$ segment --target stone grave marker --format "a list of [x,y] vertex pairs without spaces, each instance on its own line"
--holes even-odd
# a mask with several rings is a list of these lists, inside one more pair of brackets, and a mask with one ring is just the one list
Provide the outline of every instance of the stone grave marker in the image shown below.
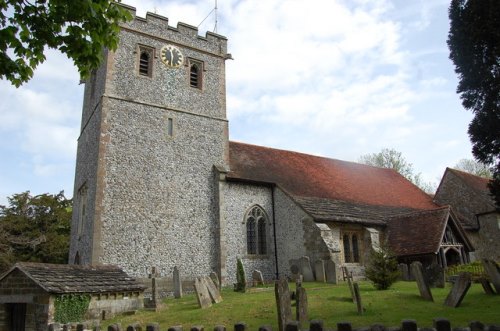
[[152,309],[156,310],[159,308],[160,304],[159,293],[157,285],[156,278],[154,277],[151,278],[152,286],[152,297],[150,305],[148,308],[152,308]]
[[325,268],[326,280],[328,283],[337,284],[337,272],[335,263],[331,260],[326,260],[325,264]]
[[347,276],[347,281],[351,295],[352,301],[355,302],[356,302],[356,299],[353,284],[352,276]]
[[300,325],[301,329],[305,329],[307,328],[308,316],[308,307],[306,290],[301,286],[296,287],[296,318]]
[[315,280],[314,277],[309,257],[305,256],[304,256],[299,259],[300,267],[300,271],[303,276],[305,282],[312,282]]
[[218,289],[215,285],[211,278],[207,276],[201,278],[202,283],[205,285],[211,298],[212,302],[217,303],[219,303],[223,301],[222,297],[219,290]]
[[429,301],[433,301],[432,292],[431,294],[430,288],[427,283],[424,276],[423,271],[422,265],[420,262],[416,261],[411,264],[411,271],[415,279],[420,292],[421,297]]
[[444,268],[439,265],[436,263],[432,263],[432,264],[426,267],[424,273],[425,278],[427,283],[431,287],[444,288],[445,286],[445,275]]
[[148,323],[146,326],[146,331],[160,331],[160,327],[158,323]]
[[300,263],[298,259],[290,259],[289,262],[290,266],[290,270],[292,274],[291,277],[291,278],[294,282],[300,275]]
[[194,284],[194,288],[199,306],[203,309],[207,308],[212,306],[212,301],[208,292],[208,290],[206,286],[198,276],[195,280]]
[[445,300],[444,305],[456,308],[459,306],[465,296],[471,285],[471,279],[472,281],[471,273],[463,272],[459,274],[459,275],[452,288],[450,292]]
[[314,264],[316,279],[316,281],[320,282],[324,282],[326,281],[325,268],[324,261],[322,260],[317,260]]
[[494,295],[495,293],[488,279],[484,278],[480,278],[479,281],[481,284],[484,291],[487,295]]
[[173,272],[173,277],[174,293],[174,297],[178,299],[178,298],[182,298],[183,294],[182,287],[182,282],[180,276],[179,270],[177,266],[175,266]]
[[253,286],[260,286],[264,285],[264,281],[262,273],[260,270],[255,270],[252,272]]
[[361,315],[363,314],[363,308],[362,303],[361,296],[358,283],[356,282],[354,282],[353,287],[355,300],[357,307],[358,314]]
[[212,271],[210,274],[210,277],[215,285],[216,285],[219,290],[221,290],[221,286],[219,278],[217,274],[217,273]]
[[410,279],[408,267],[408,265],[404,263],[400,263],[398,266],[401,275],[401,279],[404,281],[409,281]]
[[281,278],[275,282],[275,295],[277,307],[278,317],[278,325],[280,331],[285,331],[285,327],[288,322],[292,320],[291,303],[290,298],[290,294],[287,279]]
[[489,277],[490,280],[493,285],[494,289],[495,287],[496,294],[500,294],[500,269],[497,263],[494,261],[486,259],[482,259],[482,263],[485,271]]

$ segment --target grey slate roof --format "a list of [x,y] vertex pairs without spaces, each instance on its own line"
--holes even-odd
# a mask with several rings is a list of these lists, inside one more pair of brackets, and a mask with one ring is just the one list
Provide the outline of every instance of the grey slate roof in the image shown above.
[[116,266],[106,265],[88,266],[61,264],[53,264],[26,262],[18,262],[10,270],[0,277],[0,283],[8,274],[17,269],[25,274],[46,291],[50,293],[62,294],[69,293],[102,293],[125,292],[140,292],[144,291],[145,287],[133,278],[128,276],[123,270]]

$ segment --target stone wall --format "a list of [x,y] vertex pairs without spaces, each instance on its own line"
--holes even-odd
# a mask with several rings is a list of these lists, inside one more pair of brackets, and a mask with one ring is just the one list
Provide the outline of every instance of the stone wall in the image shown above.
[[143,295],[137,292],[132,293],[108,293],[96,295],[92,295],[88,310],[85,316],[87,320],[97,321],[111,318],[121,313],[133,312],[143,308],[144,299]]
[[[227,41],[224,37],[209,33],[204,37],[200,37],[196,28],[180,23],[176,28],[168,26],[168,19],[149,13],[145,19],[136,17],[122,27],[118,50],[109,53],[103,66],[87,83],[84,104],[82,131],[79,141],[75,185],[75,204],[72,227],[70,263],[78,250],[83,263],[119,264],[127,274],[137,277],[146,277],[151,266],[156,266],[160,273],[169,274],[175,265],[181,267],[186,277],[208,274],[218,266],[216,234],[218,224],[213,176],[213,165],[227,166],[227,125],[225,103],[225,65]],[[186,60],[192,58],[203,62],[202,89],[189,87],[189,66],[174,68],[165,66],[161,61],[160,51],[165,44],[174,44],[183,52]],[[84,235],[77,237],[75,228],[78,223],[78,189],[85,183],[88,187],[88,219],[84,226]],[[138,75],[139,47],[147,47],[153,50],[151,77]],[[173,124],[172,135],[166,129],[171,120]]]
[[[274,240],[273,223],[272,188],[268,186],[262,186],[230,182],[226,182],[222,193],[224,202],[222,211],[225,224],[223,232],[223,240],[220,249],[225,251],[225,273],[222,275],[225,280],[224,284],[232,284],[236,282],[236,264],[237,258],[241,258],[245,268],[247,278],[247,282],[251,282],[252,276],[252,271],[256,269],[262,271],[265,280],[275,279]],[[268,221],[266,224],[266,255],[247,255],[246,228],[245,214],[254,206],[259,206],[265,211]]]
[[478,216],[479,230],[476,232],[469,232],[468,236],[476,251],[473,254],[474,259],[481,259],[485,258],[500,262],[500,213],[490,213]]

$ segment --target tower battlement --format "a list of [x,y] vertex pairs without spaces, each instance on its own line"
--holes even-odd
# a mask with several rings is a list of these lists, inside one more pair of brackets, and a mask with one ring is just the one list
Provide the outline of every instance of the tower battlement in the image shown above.
[[168,17],[149,12],[146,13],[146,17],[137,16],[135,7],[123,4],[119,4],[129,11],[133,16],[132,20],[121,25],[122,29],[131,30],[148,35],[155,38],[169,40],[184,46],[192,47],[206,50],[219,55],[225,56],[227,52],[227,37],[208,31],[205,34],[205,36],[199,35],[199,31],[197,27],[182,22],[178,22],[176,27],[170,26]]

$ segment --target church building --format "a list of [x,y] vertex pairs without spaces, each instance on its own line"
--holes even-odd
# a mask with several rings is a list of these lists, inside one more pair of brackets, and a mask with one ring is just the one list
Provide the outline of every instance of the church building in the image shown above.
[[225,61],[231,58],[225,37],[209,32],[200,37],[196,27],[181,23],[169,27],[167,18],[149,12],[145,18],[137,17],[134,8],[126,7],[134,16],[133,20],[123,24],[117,51],[104,51],[104,61],[86,82],[77,157],[69,263],[80,264],[115,264],[134,277],[146,277],[154,265],[162,276],[169,276],[176,265],[185,279],[217,272],[224,284],[235,283],[237,258],[241,258],[248,273],[255,269],[261,270],[267,280],[290,275],[290,261],[307,255],[311,260],[332,260],[337,267],[346,266],[355,273],[361,274],[371,251],[385,241],[403,263],[415,260],[443,265],[466,262],[472,247],[450,207],[436,204],[432,198],[395,171],[317,156],[229,141],[229,125],[226,114]]

